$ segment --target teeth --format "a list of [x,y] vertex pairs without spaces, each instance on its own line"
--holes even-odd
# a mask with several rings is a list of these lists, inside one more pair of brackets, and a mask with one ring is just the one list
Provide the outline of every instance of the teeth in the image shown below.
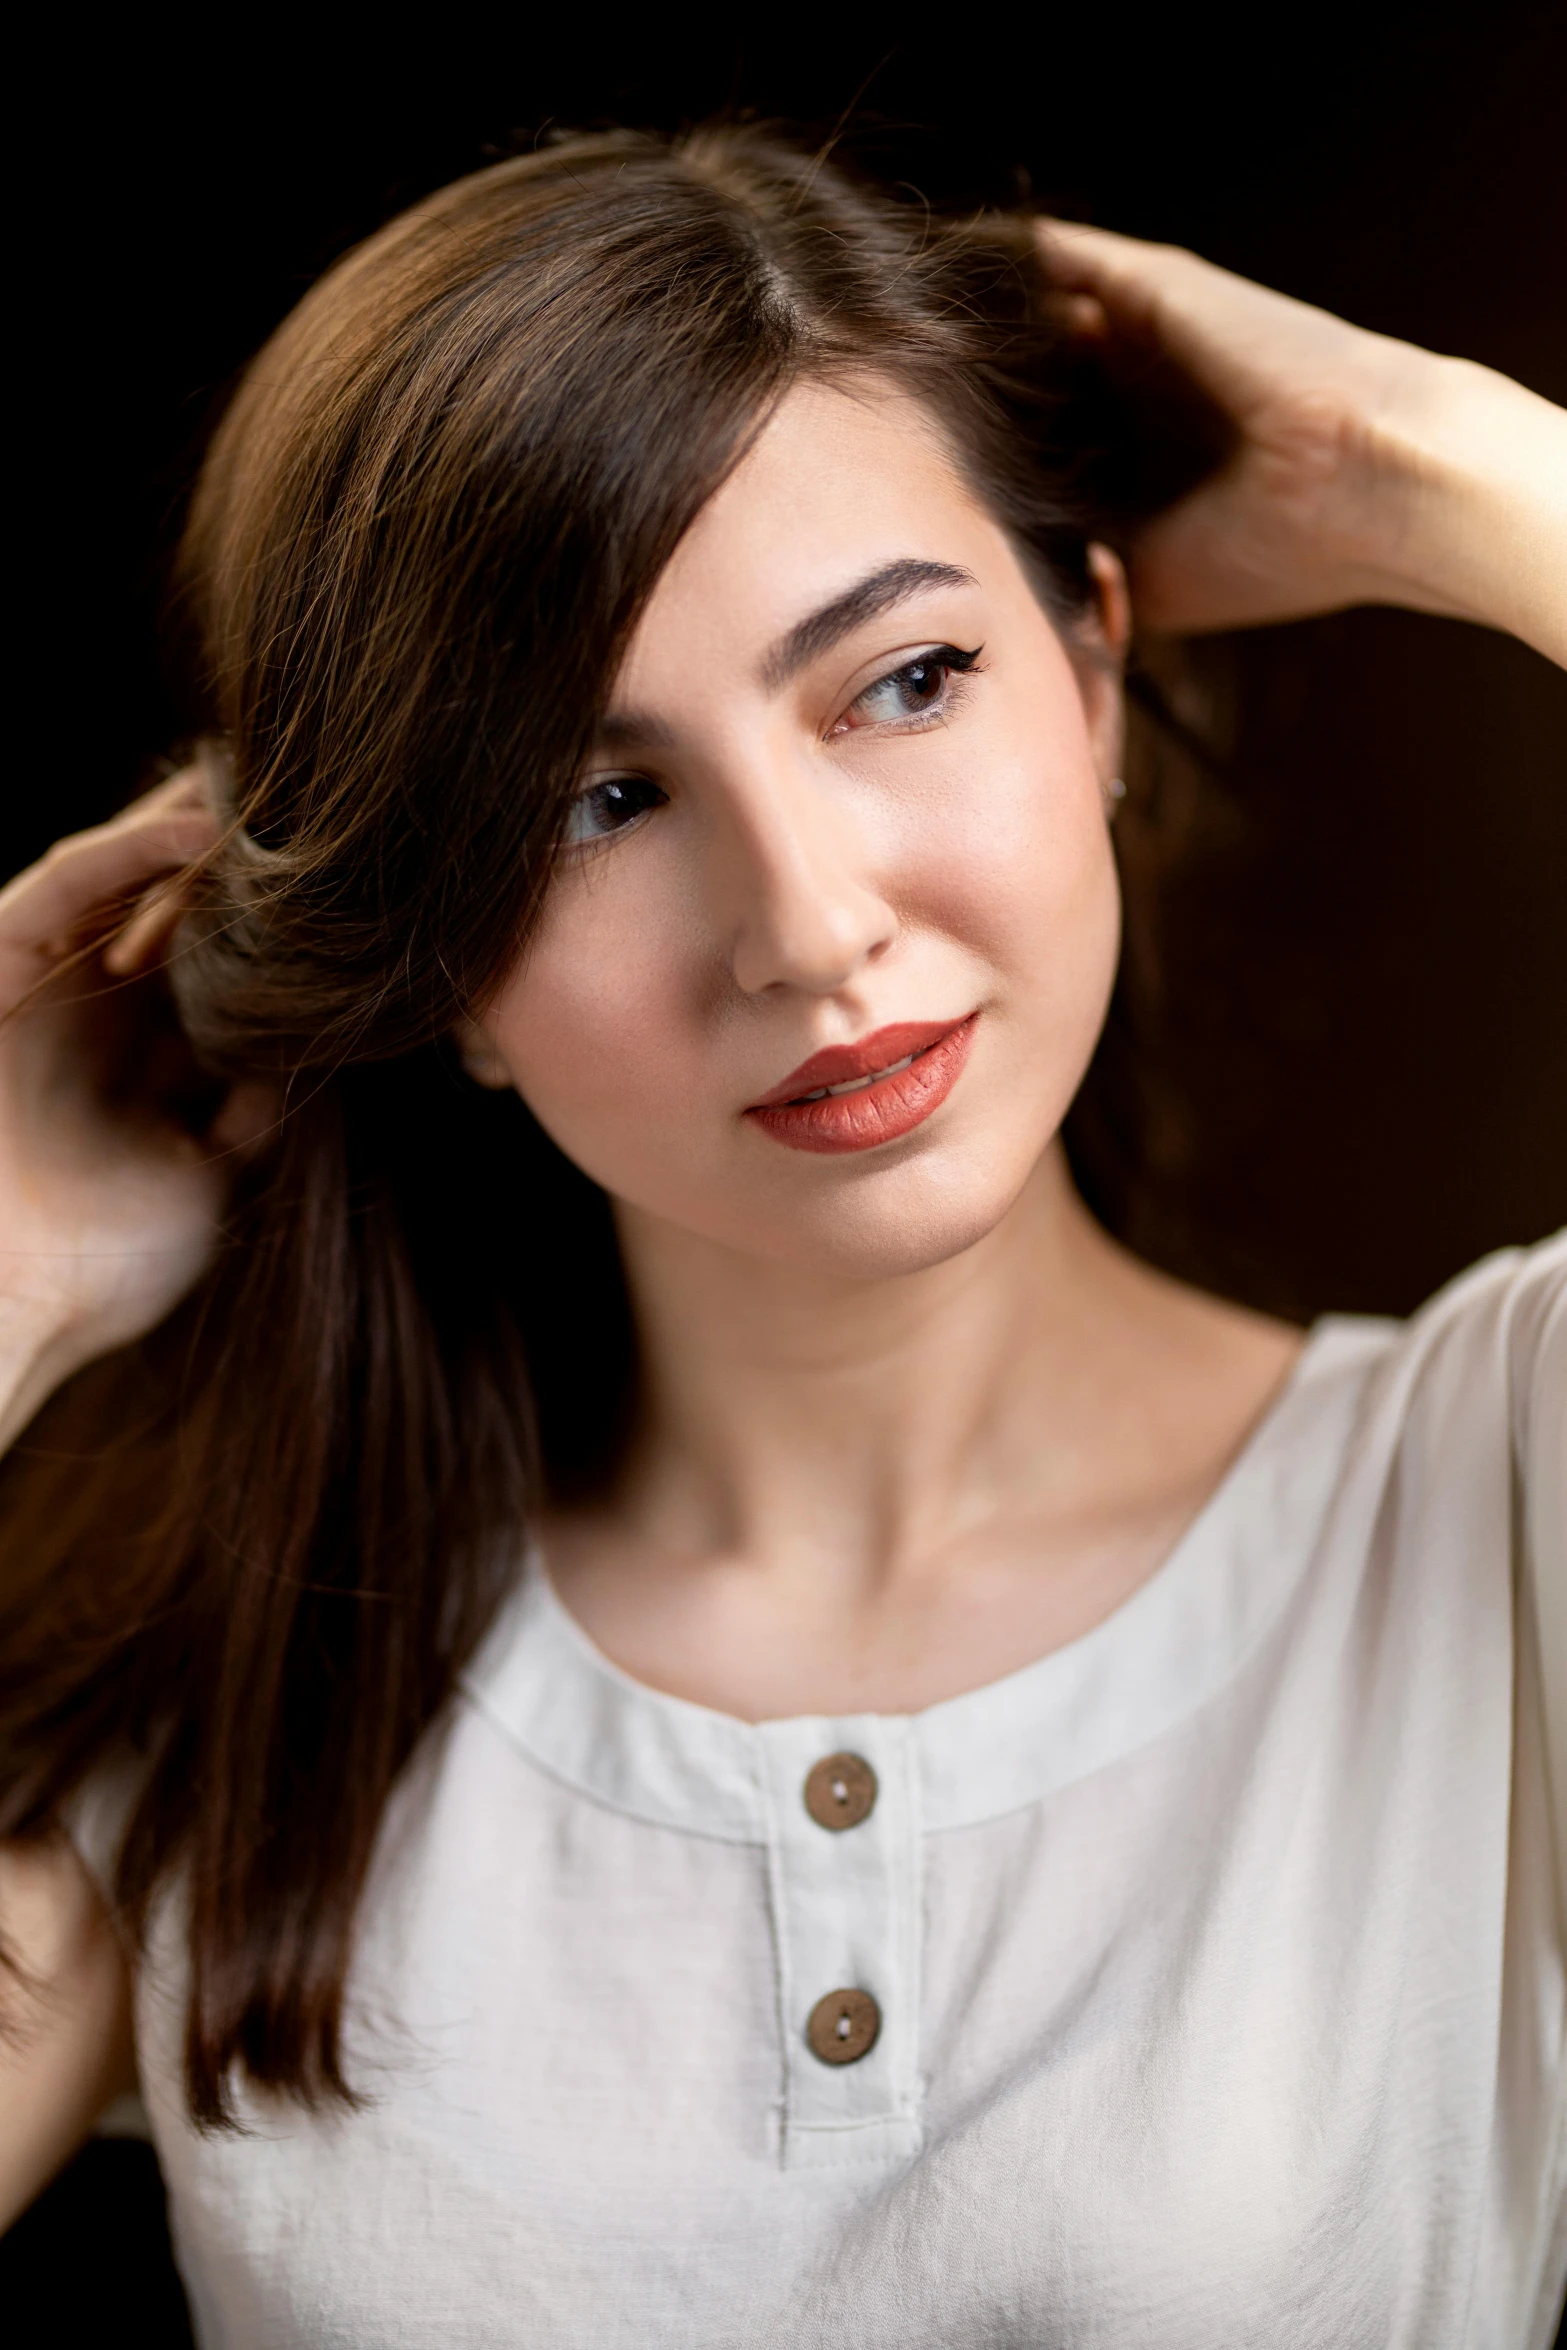
[[831,1097],[835,1098],[863,1090],[889,1076],[899,1073],[910,1066],[916,1055],[911,1053],[888,1067],[858,1078],[811,1092],[797,1098],[803,1102],[808,1103]]
[[888,1067],[864,1077],[826,1088],[826,1093],[833,1098],[864,1089],[886,1077],[899,1072],[911,1065],[915,1054],[911,1053]]

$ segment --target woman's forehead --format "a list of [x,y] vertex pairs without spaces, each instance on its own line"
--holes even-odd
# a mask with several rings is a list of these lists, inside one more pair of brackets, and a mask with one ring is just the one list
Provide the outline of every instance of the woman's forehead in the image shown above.
[[732,473],[702,509],[661,574],[628,648],[623,683],[676,640],[689,655],[692,633],[752,665],[780,647],[805,618],[897,566],[925,566],[932,577],[944,570],[954,588],[977,577],[976,564],[992,564],[1004,537],[970,488],[933,417],[907,393],[878,379],[846,384],[805,382],[787,392]]

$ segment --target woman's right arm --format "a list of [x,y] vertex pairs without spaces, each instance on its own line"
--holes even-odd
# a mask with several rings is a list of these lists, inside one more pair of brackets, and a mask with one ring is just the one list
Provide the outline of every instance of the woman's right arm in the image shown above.
[[8,2229],[82,2143],[107,2105],[135,2084],[129,1968],[104,1905],[73,1848],[62,1839],[45,1844],[0,1846],[0,1930],[7,1956],[0,1994],[0,2229]]
[[[271,1105],[259,1089],[238,1088],[200,1139],[158,1111],[153,977],[182,905],[178,877],[211,847],[216,830],[202,778],[187,771],[110,823],[62,842],[0,893],[0,1451],[11,1445],[53,1390],[83,1364],[153,1328],[199,1278],[215,1248],[232,1158],[264,1124]],[[132,2082],[129,1969],[103,1901],[74,1850],[63,1838],[0,1847],[0,2228],[11,2223],[84,2139],[104,2106]],[[113,943],[84,957],[83,940],[109,932]]]
[[[200,775],[187,771],[103,826],[62,841],[0,893],[0,1450],[6,1448],[48,1395],[81,1365],[155,1326],[199,1277],[215,1244],[225,1187],[220,1136],[196,1139],[159,1114],[134,1063],[148,1033],[135,1017],[180,907],[175,877],[211,847],[215,826]],[[140,900],[143,906],[103,954],[82,955],[82,938]]]

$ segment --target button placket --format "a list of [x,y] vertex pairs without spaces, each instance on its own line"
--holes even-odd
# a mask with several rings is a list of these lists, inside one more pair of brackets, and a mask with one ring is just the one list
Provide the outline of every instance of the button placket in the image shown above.
[[918,2149],[918,2035],[921,1842],[910,1726],[896,1720],[769,1722],[758,1727],[767,1808],[784,2064],[783,2158],[786,2166],[907,2157]]

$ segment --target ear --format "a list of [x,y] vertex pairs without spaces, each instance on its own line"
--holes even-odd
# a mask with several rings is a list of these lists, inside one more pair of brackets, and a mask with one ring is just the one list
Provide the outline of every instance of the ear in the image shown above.
[[1088,565],[1095,598],[1074,629],[1077,676],[1102,787],[1110,797],[1121,767],[1124,731],[1122,672],[1131,634],[1131,608],[1125,570],[1110,547],[1094,541],[1088,548]]
[[482,1025],[465,1016],[455,1023],[451,1032],[465,1073],[476,1083],[489,1090],[507,1090],[513,1085],[512,1074]]
[[1118,667],[1124,665],[1130,642],[1132,619],[1127,575],[1120,559],[1106,544],[1092,541],[1087,551],[1088,566],[1096,596],[1098,631],[1107,652]]

